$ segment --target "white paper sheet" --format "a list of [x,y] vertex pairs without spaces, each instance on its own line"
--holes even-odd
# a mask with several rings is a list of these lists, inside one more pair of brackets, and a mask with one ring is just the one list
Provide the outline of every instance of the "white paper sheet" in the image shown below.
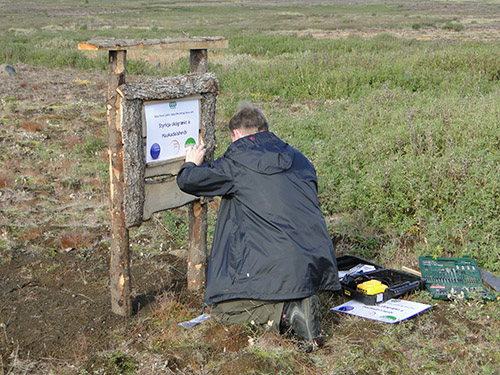
[[391,300],[375,305],[367,305],[355,300],[349,301],[339,306],[332,308],[331,310],[345,313],[361,317],[363,318],[375,320],[387,323],[396,323],[414,316],[430,308],[430,305],[405,300],[391,299]]

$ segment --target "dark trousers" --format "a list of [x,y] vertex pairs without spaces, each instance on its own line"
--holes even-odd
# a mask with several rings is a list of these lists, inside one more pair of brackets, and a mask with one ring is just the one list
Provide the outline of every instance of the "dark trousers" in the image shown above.
[[284,303],[283,301],[242,300],[230,300],[218,303],[211,307],[211,315],[217,320],[224,324],[231,324],[250,323],[261,327],[267,330],[279,330],[280,321],[282,316]]

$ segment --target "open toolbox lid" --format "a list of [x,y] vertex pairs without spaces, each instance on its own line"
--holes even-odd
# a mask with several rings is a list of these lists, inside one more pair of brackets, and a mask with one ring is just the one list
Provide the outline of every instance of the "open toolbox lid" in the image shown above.
[[[404,272],[391,269],[386,269],[379,265],[364,259],[358,257],[346,255],[337,258],[337,263],[339,271],[342,288],[345,295],[368,305],[373,305],[387,301],[393,298],[396,298],[415,290],[425,288],[425,279],[419,277],[415,275]],[[357,267],[359,265],[368,265],[374,267],[370,270],[365,272],[361,271],[343,275],[343,271],[347,271]],[[381,289],[378,282],[376,288],[371,285],[373,281],[377,281],[386,287]],[[360,288],[360,284],[363,284]]]
[[373,270],[383,269],[383,267],[379,265],[359,257],[355,256],[347,255],[337,257],[337,265],[339,272],[339,279],[341,279],[348,274],[362,271],[364,272],[375,271]]

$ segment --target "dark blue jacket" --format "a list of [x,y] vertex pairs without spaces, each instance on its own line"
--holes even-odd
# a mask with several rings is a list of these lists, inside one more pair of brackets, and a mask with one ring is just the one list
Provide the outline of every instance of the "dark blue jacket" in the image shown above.
[[185,163],[178,172],[177,183],[181,190],[199,196],[222,196],[207,273],[206,303],[210,304],[232,299],[284,300],[303,298],[312,295],[318,290],[340,290],[335,253],[317,198],[317,181],[315,169],[305,156],[270,132],[261,132],[233,142],[222,157],[209,164],[197,166],[193,163]]

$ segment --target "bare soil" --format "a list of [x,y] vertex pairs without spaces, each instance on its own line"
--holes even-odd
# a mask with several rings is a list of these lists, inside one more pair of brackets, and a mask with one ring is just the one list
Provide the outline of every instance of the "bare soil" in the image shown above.
[[[117,333],[128,324],[127,320],[112,313],[110,307],[108,268],[109,229],[107,224],[108,200],[107,181],[88,172],[74,179],[67,170],[81,170],[96,162],[80,163],[70,153],[92,136],[105,137],[105,74],[85,73],[68,70],[53,70],[15,65],[17,76],[9,76],[3,69],[0,90],[2,120],[0,134],[0,143],[3,151],[0,166],[0,374],[3,365],[15,358],[54,358],[73,363],[84,360],[92,353],[111,348]],[[185,260],[176,256],[163,253],[147,256],[139,252],[132,252],[132,270],[134,289],[135,319],[148,312],[156,302],[156,297],[166,290],[183,290],[185,286]],[[94,156],[101,164],[105,163],[106,153],[101,150]],[[49,156],[37,156],[45,153],[53,153]],[[194,303],[202,303],[195,296]]]

